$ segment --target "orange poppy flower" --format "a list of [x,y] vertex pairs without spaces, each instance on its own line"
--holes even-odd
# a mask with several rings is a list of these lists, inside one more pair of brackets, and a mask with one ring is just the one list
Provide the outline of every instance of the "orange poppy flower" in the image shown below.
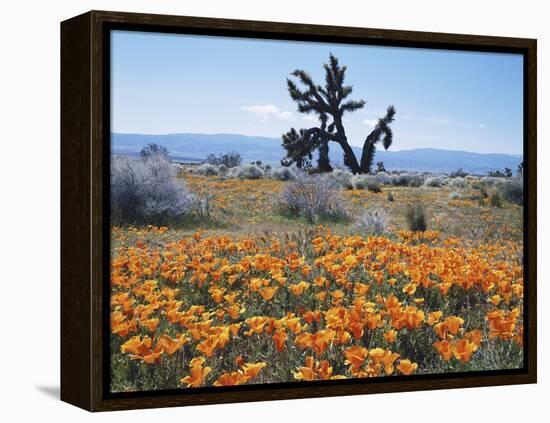
[[274,341],[278,352],[282,352],[284,350],[286,343],[286,341],[288,337],[285,331],[281,331],[274,334],[272,338]]
[[296,284],[292,284],[288,286],[289,290],[296,296],[298,296],[302,295],[305,290],[309,288],[310,284],[304,281],[299,282],[301,283]]
[[433,344],[441,356],[444,361],[448,361],[451,359],[453,354],[452,347],[451,343],[447,340],[441,340],[443,341],[438,341]]
[[244,376],[247,381],[258,376],[258,375],[263,368],[267,366],[267,363],[263,362],[259,362],[255,363],[245,363],[242,367],[242,372]]
[[368,355],[368,351],[366,348],[359,346],[355,345],[343,351],[346,358],[345,364],[350,364],[354,370],[358,370],[366,359]]
[[263,331],[265,326],[268,322],[268,318],[266,317],[259,316],[255,316],[246,320],[245,323],[249,326],[250,330],[245,332],[244,334],[248,336],[250,336],[254,334],[261,334]]
[[174,339],[164,334],[158,338],[158,342],[162,347],[164,352],[168,354],[168,355],[172,355],[176,352],[181,349],[181,347],[189,340],[182,335],[180,335]]
[[246,382],[246,379],[241,372],[235,371],[236,372],[225,373],[220,376],[213,384],[215,386],[232,386],[239,385]]
[[277,286],[269,287],[271,286],[267,286],[260,289],[259,292],[262,297],[265,301],[269,301],[273,298],[279,287]]
[[452,351],[456,359],[464,363],[470,362],[471,354],[477,350],[477,345],[467,339],[463,338],[456,341],[453,345]]
[[396,339],[397,333],[398,332],[392,329],[384,333],[384,339],[390,344],[394,343]]
[[402,359],[397,366],[397,368],[401,373],[405,375],[409,375],[413,373],[417,370],[418,366],[418,364],[416,363],[412,363],[410,360],[406,359]]
[[187,387],[197,387],[201,386],[204,382],[206,378],[212,370],[210,367],[203,367],[204,362],[204,358],[201,357],[191,360],[190,367],[190,375],[182,378],[180,382],[187,385]]

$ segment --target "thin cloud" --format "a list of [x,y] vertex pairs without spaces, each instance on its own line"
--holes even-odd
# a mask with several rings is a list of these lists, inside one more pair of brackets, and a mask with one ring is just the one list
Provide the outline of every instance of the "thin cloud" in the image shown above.
[[303,120],[307,122],[318,123],[319,121],[319,120],[316,116],[310,115],[304,115],[302,118]]
[[442,124],[446,125],[451,124],[451,122],[448,118],[430,117],[426,117],[428,118],[424,118],[424,120],[425,122]]
[[363,124],[370,127],[374,128],[377,124],[378,123],[378,119],[365,119],[364,121],[363,119]]
[[276,106],[271,104],[265,105],[242,106],[241,109],[248,112],[252,113],[259,117],[261,121],[266,122],[270,121],[272,119],[276,119],[288,121],[295,120],[293,113],[286,111],[280,111]]

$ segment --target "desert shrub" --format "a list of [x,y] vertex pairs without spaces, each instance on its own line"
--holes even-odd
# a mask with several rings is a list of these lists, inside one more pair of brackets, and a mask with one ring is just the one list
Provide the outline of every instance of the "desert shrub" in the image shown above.
[[491,206],[501,208],[503,205],[502,197],[499,190],[494,190],[490,195],[489,197],[489,201]]
[[481,184],[479,188],[480,192],[480,197],[483,199],[485,199],[489,197],[489,192],[487,186],[483,184]]
[[450,193],[449,198],[452,200],[456,200],[460,198],[460,194],[457,192],[455,191]]
[[264,177],[264,173],[263,169],[256,165],[250,164],[246,164],[239,166],[228,169],[227,176],[230,177],[244,179],[260,179]]
[[351,181],[353,189],[361,190],[363,189],[367,189],[372,192],[381,193],[381,188],[380,184],[373,175],[353,175]]
[[111,166],[111,207],[113,220],[118,223],[141,223],[156,224],[164,222],[168,219],[182,216],[192,212],[195,197],[188,190],[183,182],[175,178],[174,166],[162,155],[151,155],[138,160],[121,157],[115,157]]
[[345,188],[347,189],[351,189],[353,188],[352,177],[353,176],[351,172],[345,170],[339,169],[334,169],[330,174],[330,178],[340,186]]
[[393,202],[394,200],[394,196],[392,192],[390,191],[388,191],[387,197],[387,201],[389,202]]
[[369,181],[369,176],[367,175],[353,175],[351,179],[351,182],[354,189],[358,190],[362,190],[367,188]]
[[447,179],[443,177],[439,176],[429,176],[431,177],[426,178],[424,182],[424,185],[428,187],[442,187],[442,186],[447,184]]
[[369,235],[374,235],[379,236],[386,232],[389,224],[389,219],[387,213],[382,209],[372,209],[367,211],[359,217],[356,223],[356,227],[362,234]]
[[372,192],[376,193],[380,193],[382,192],[380,184],[373,179],[367,181],[367,189]]
[[226,165],[222,164],[216,166],[218,176],[222,176],[226,175],[229,169]]
[[504,182],[505,178],[504,177],[486,176],[481,178],[480,184],[485,186],[488,187],[494,187],[498,186]]
[[240,165],[242,161],[240,154],[233,152],[230,152],[216,155],[214,154],[209,154],[206,159],[206,162],[213,165],[224,165],[229,168],[232,168]]
[[214,176],[218,175],[217,167],[213,165],[208,163],[203,163],[205,164],[201,164],[196,170],[196,173],[203,176]]
[[499,186],[499,191],[503,198],[510,203],[519,204],[519,205],[523,204],[523,179],[518,179],[516,180],[510,180],[503,183]]
[[260,166],[252,164],[246,165],[247,164],[240,166],[240,170],[238,176],[242,179],[260,179],[264,176],[264,172]]
[[397,186],[408,186],[411,181],[412,177],[410,174],[403,173],[398,175],[394,175],[392,179],[392,185]]
[[423,185],[424,183],[424,177],[421,175],[411,175],[410,180],[408,184],[408,186],[413,187],[419,187]]
[[424,207],[421,203],[416,203],[407,205],[406,214],[406,218],[408,226],[411,231],[425,231],[427,228],[427,224],[428,220],[427,213]]
[[344,205],[345,201],[340,193],[338,185],[331,179],[319,176],[304,176],[296,181],[288,184],[284,189],[280,197],[278,206],[282,213],[305,218],[309,222],[313,223],[324,220],[329,220],[336,221],[349,219],[349,213]]
[[272,179],[274,179],[284,181],[294,180],[296,179],[296,175],[291,167],[281,166],[282,167],[277,167],[270,170],[269,175]]
[[467,188],[468,186],[468,184],[464,177],[455,177],[450,179],[449,185],[454,188]]
[[469,186],[474,189],[480,189],[481,185],[480,179],[478,178],[473,177],[475,178],[468,179],[468,177],[465,178],[465,179]]
[[386,172],[378,172],[374,177],[376,181],[380,184],[385,185],[390,185],[392,182],[392,175],[391,175]]

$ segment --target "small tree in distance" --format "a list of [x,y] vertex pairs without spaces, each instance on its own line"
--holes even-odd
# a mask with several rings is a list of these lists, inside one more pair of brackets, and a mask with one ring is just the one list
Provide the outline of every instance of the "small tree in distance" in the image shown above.
[[144,146],[140,152],[140,156],[143,160],[152,156],[159,156],[167,159],[169,154],[169,153],[166,147],[158,145],[154,143],[150,143],[145,146],[145,148]]
[[242,158],[239,153],[235,152],[230,152],[216,155],[214,154],[209,154],[206,159],[206,162],[213,165],[219,165],[223,164],[229,168],[235,167],[240,165],[242,161]]

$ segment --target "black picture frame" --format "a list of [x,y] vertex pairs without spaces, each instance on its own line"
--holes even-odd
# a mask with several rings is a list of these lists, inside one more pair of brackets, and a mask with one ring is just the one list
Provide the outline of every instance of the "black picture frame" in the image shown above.
[[[536,305],[536,114],[536,40],[529,39],[327,26],[115,12],[91,11],[61,23],[61,399],[84,409],[95,411],[300,398],[532,383],[536,383],[537,372]],[[524,260],[525,284],[524,349],[525,365],[523,369],[455,374],[423,375],[321,382],[294,383],[186,390],[111,394],[108,388],[109,288],[110,233],[109,229],[110,91],[109,69],[110,51],[109,34],[110,30],[129,30],[153,32],[213,35],[284,40],[319,41],[337,43],[429,48],[489,52],[508,52],[522,54],[524,63]]]

